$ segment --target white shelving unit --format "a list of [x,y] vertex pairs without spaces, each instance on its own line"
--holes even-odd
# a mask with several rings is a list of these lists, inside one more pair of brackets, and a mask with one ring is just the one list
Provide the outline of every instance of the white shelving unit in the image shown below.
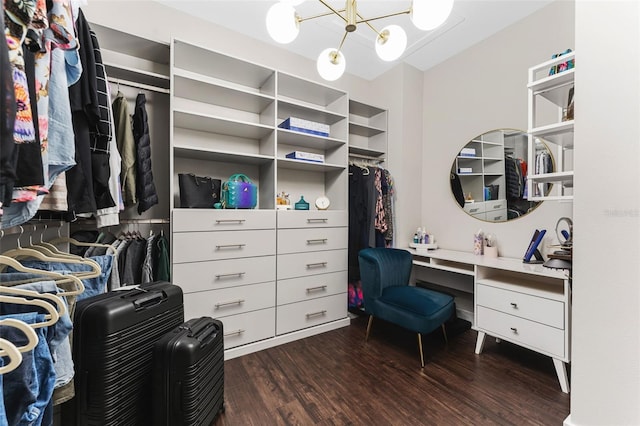
[[385,109],[354,100],[349,100],[349,155],[354,159],[362,158],[364,159],[382,162],[386,159],[387,147],[387,129],[388,113]]
[[[575,60],[575,52],[569,53],[537,65],[528,69],[528,99],[529,107],[528,122],[529,144],[529,156],[531,163],[528,169],[527,189],[530,201],[555,200],[573,200],[573,169],[574,119],[563,120],[563,111],[568,107],[569,93],[574,87],[575,67],[550,75],[549,70],[556,65]],[[543,140],[554,154],[554,171],[550,173],[536,173],[535,163],[536,149],[539,139]],[[538,187],[547,184],[554,184],[550,192],[540,191]]]

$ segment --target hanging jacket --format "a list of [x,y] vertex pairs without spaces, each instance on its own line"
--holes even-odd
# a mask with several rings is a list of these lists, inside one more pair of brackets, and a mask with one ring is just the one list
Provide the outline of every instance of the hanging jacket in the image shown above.
[[[11,202],[11,197],[16,176],[15,171],[16,153],[13,134],[16,111],[15,93],[13,84],[12,69],[9,59],[8,45],[6,43],[0,43],[0,74],[2,78],[0,80],[0,102],[2,105],[2,114],[0,117],[0,206],[7,205]],[[0,28],[4,28],[4,13],[0,13]]]
[[159,202],[153,178],[151,156],[151,146],[149,133],[148,118],[146,108],[146,96],[142,93],[137,94],[135,110],[133,118],[133,131],[136,148],[136,159],[137,167],[136,192],[138,200],[138,213],[141,214]]
[[122,190],[122,195],[124,206],[128,207],[137,203],[136,190],[136,150],[131,121],[127,104],[127,100],[122,92],[118,92],[112,104],[116,139],[118,150],[121,156],[121,167],[120,178]]

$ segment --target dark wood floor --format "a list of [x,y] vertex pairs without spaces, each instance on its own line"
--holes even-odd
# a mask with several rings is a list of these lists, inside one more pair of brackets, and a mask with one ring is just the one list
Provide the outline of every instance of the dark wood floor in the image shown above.
[[561,392],[551,359],[507,343],[488,338],[482,355],[474,355],[476,331],[468,330],[449,337],[449,342],[446,346],[439,331],[424,338],[426,365],[421,371],[416,335],[380,320],[374,321],[369,343],[364,342],[367,318],[360,317],[353,320],[351,326],[230,360],[225,362],[225,411],[216,421],[216,426],[235,425],[560,425],[569,413],[570,396]]

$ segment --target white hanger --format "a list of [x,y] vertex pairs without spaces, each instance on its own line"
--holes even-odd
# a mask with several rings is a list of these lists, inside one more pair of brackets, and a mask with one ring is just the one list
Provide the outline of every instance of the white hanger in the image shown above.
[[[23,353],[32,350],[38,345],[39,339],[33,327],[23,321],[13,318],[7,318],[0,321],[0,326],[8,326],[16,328],[23,332],[26,337],[28,341],[26,345],[15,348],[19,351]],[[0,352],[0,356],[4,356],[1,350]]]
[[19,366],[22,361],[22,354],[18,350],[15,345],[6,339],[0,338],[0,356],[5,356],[9,358],[9,362],[0,368],[0,374],[8,373],[14,370]]
[[46,321],[32,324],[29,324],[29,326],[34,328],[38,328],[55,324],[59,318],[59,315],[57,311],[54,306],[49,303],[42,300],[34,299],[31,300],[20,297],[0,295],[0,302],[5,303],[18,304],[34,306],[38,306],[43,308],[48,312],[45,315],[45,320]]
[[[14,258],[2,255],[0,255],[0,265],[12,266],[16,271],[40,275],[41,276],[50,278],[55,281],[57,285],[72,282],[74,285],[74,289],[59,293],[58,296],[75,296],[84,292],[85,287],[81,279],[75,275],[71,274],[67,274],[67,275],[56,272],[37,269],[24,266]],[[18,283],[14,283],[14,285],[31,281],[33,283],[33,279],[28,281],[21,281]],[[6,282],[2,284],[6,286],[10,284]]]
[[81,242],[73,238],[69,237],[63,237],[61,234],[62,222],[58,230],[58,237],[54,238],[48,242],[53,245],[63,243],[68,243],[80,247],[98,247],[105,248],[113,254],[116,254],[116,249],[111,244],[107,244],[91,242]]
[[11,287],[0,285],[0,293],[17,296],[22,296],[35,298],[48,300],[54,303],[57,309],[58,315],[61,316],[67,313],[67,309],[66,305],[62,299],[58,296],[54,294],[48,293],[41,293],[37,291]]

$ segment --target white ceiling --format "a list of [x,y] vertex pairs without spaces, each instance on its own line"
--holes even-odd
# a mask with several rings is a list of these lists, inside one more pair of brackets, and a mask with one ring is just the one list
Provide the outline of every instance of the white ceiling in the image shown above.
[[[426,32],[415,29],[407,14],[371,22],[378,31],[385,26],[394,23],[402,26],[407,33],[408,39],[407,49],[401,58],[391,63],[380,60],[374,50],[375,33],[364,24],[359,24],[356,31],[348,35],[343,48],[347,63],[346,72],[370,80],[375,78],[395,66],[398,61],[403,61],[421,70],[426,70],[527,16],[554,0],[455,0],[452,13],[445,24],[435,30]],[[344,22],[336,16],[328,16],[302,22],[299,36],[289,45],[281,45],[271,40],[265,27],[265,16],[268,9],[276,0],[249,1],[237,0],[155,0],[171,7],[285,49],[315,61],[320,52],[325,48],[338,46],[344,33]],[[368,18],[409,9],[411,0],[359,0],[358,11],[362,17]],[[307,0],[296,8],[299,15],[303,18],[326,12],[325,8],[318,0]],[[337,9],[343,9],[346,2],[328,0],[329,4]]]

